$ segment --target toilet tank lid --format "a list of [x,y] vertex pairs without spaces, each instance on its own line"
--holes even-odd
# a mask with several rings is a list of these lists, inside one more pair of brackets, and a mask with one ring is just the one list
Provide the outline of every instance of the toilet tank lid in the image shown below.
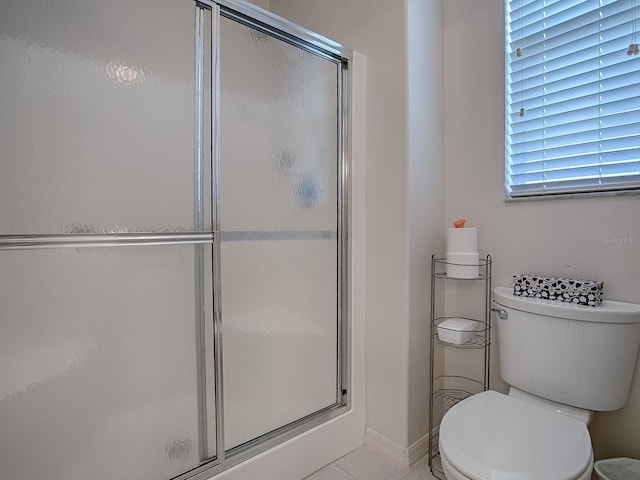
[[487,391],[466,399],[455,405],[444,415],[440,428],[440,451],[455,468],[471,479],[496,479],[519,478],[533,480],[570,480],[578,478],[589,468],[593,459],[590,437],[586,425],[579,421],[494,391]]
[[517,310],[549,316],[584,321],[604,323],[640,323],[640,304],[608,300],[604,300],[601,305],[597,307],[578,305],[557,301],[517,296],[513,294],[513,289],[506,287],[496,287],[493,292],[494,301],[501,306],[512,308]]

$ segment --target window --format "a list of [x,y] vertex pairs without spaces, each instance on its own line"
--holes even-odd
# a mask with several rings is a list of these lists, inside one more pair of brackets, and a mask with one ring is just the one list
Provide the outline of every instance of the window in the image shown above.
[[612,191],[640,191],[640,58],[636,36],[636,19],[640,14],[635,0],[506,0],[506,69],[506,144],[505,186],[507,198]]

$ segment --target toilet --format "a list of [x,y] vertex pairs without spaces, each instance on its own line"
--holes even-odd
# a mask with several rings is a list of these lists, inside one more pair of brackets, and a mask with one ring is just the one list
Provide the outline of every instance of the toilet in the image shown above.
[[501,376],[510,387],[507,395],[490,390],[464,399],[447,411],[442,420],[439,432],[439,449],[443,470],[447,480],[590,480],[594,462],[590,436],[587,427],[595,411],[608,411],[622,408],[628,398],[640,343],[640,305],[605,300],[599,308],[514,296],[511,288],[499,287],[494,290],[492,310],[498,311],[495,320]]

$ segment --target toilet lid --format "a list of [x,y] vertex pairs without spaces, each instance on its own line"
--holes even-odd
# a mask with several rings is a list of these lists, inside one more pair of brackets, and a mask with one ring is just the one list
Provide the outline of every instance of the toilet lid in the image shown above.
[[440,451],[454,467],[466,476],[476,480],[490,479],[495,480],[517,479],[522,480],[573,480],[579,477],[588,467],[592,459],[592,450],[590,438],[586,425],[577,420],[493,391],[487,391],[466,399],[452,407],[443,418],[440,428]]

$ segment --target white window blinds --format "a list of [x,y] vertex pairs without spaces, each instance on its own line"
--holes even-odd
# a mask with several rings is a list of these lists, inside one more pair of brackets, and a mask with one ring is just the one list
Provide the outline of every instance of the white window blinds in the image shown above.
[[506,190],[508,198],[569,193],[640,189],[640,58],[637,47],[635,24],[640,12],[634,0],[506,0]]

